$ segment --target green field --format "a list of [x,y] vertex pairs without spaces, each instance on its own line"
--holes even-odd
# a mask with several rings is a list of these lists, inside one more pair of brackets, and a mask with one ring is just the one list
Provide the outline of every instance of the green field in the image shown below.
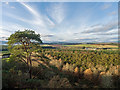
[[77,45],[63,45],[61,46],[74,47],[85,47],[98,48],[112,48],[117,49],[119,47],[116,45],[98,45],[86,44],[81,44]]
[[2,51],[2,55],[5,54],[11,53],[8,51]]

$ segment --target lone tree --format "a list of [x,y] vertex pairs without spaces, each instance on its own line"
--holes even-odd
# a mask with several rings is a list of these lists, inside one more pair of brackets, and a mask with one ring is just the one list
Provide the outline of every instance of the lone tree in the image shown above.
[[14,59],[19,60],[23,62],[27,65],[29,69],[30,79],[32,78],[32,68],[31,70],[32,66],[32,61],[31,56],[32,52],[36,51],[40,49],[40,43],[42,43],[41,39],[40,38],[40,34],[35,34],[35,32],[31,30],[26,30],[24,31],[17,31],[8,38],[8,47],[10,52],[14,58]]

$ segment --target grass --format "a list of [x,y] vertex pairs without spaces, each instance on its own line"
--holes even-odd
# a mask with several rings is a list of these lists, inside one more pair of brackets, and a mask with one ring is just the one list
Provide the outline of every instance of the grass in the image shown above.
[[49,46],[50,46],[52,45],[45,44],[43,45],[39,45],[43,47],[46,46],[44,47]]
[[2,51],[2,55],[5,54],[11,53],[8,51]]
[[77,45],[63,45],[61,46],[74,47],[87,47],[100,48],[112,48],[117,49],[119,47],[116,45],[98,45],[86,44],[81,44]]

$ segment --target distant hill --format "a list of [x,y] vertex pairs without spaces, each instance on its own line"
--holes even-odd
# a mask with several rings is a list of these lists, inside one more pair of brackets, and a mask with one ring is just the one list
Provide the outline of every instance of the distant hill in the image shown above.
[[[49,43],[42,43],[45,44],[52,45],[56,44],[61,45],[72,45],[85,44],[101,44],[105,45],[106,44],[113,45],[117,45],[119,43],[117,42],[100,42],[102,43],[97,42],[93,42],[81,43],[77,43],[65,42],[53,42]],[[7,44],[7,41],[0,41],[0,45],[3,45]]]
[[0,41],[0,45],[4,45],[7,44],[7,41]]
[[76,43],[64,42],[54,42],[50,43],[42,43],[45,44],[52,45],[56,44],[61,45],[73,45],[86,44],[96,44],[107,45],[105,44],[110,45],[117,45],[119,43],[117,42],[106,42],[98,43],[100,42],[95,42],[91,43],[93,42],[85,43]]

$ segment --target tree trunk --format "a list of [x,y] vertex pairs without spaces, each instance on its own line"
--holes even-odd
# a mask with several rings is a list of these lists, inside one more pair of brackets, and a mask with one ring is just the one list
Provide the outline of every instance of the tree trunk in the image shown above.
[[32,78],[32,73],[31,66],[29,71],[30,77],[31,80]]
[[32,62],[30,58],[30,55],[29,57],[30,64],[29,69],[30,79],[32,79]]

